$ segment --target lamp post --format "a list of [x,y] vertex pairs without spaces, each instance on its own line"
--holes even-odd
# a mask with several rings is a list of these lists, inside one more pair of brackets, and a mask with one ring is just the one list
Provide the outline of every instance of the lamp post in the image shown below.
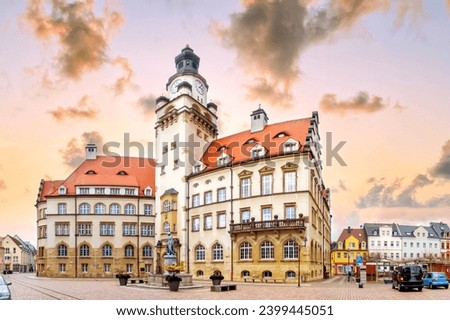
[[[298,287],[302,286],[301,285],[301,276],[300,271],[301,267],[301,250],[302,246],[301,243],[298,243],[298,277],[297,275],[298,281]],[[303,241],[303,246],[307,247],[306,246],[307,240],[306,236],[302,239]]]

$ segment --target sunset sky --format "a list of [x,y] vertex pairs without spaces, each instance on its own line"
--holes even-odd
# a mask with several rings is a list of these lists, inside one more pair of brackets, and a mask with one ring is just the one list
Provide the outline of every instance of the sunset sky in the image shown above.
[[[219,137],[249,129],[250,113],[260,105],[268,114],[270,123],[311,116],[312,111],[319,111],[319,129],[323,140],[324,182],[331,190],[333,240],[348,225],[355,227],[367,222],[394,222],[419,225],[435,221],[450,222],[450,0],[371,0],[199,1],[189,0],[145,1],[0,0],[0,236],[17,235],[36,244],[36,224],[35,201],[41,179],[65,179],[84,157],[84,145],[91,140],[101,146],[107,142],[119,142],[123,147],[126,137],[145,146],[145,157],[151,156],[149,146],[153,140],[155,98],[164,94],[168,78],[175,73],[174,58],[188,44],[201,59],[199,71],[209,82],[209,99],[219,105]],[[137,156],[136,149],[119,148],[116,153]],[[329,157],[334,147],[339,157]]]

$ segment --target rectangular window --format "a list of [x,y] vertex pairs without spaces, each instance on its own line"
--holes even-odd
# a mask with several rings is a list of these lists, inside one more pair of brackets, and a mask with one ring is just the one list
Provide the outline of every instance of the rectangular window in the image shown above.
[[226,188],[221,188],[217,190],[217,200],[218,202],[222,202],[226,200]]
[[81,264],[81,270],[83,273],[87,273],[88,271],[88,264],[83,264],[85,263]]
[[272,208],[270,207],[264,207],[266,208],[262,208],[262,221],[267,221],[272,220]]
[[78,234],[81,235],[89,236],[92,235],[92,224],[90,223],[79,223],[78,226]]
[[59,203],[58,206],[58,214],[67,214],[67,204],[65,203]]
[[59,263],[59,272],[66,272],[66,265],[65,263],[61,263],[60,265]]
[[144,204],[144,215],[152,215],[152,205],[150,204]]
[[242,210],[241,213],[241,223],[246,223],[250,222],[250,210]]
[[120,188],[111,188],[110,190],[110,194],[117,195],[121,194],[120,193]]
[[125,190],[125,194],[128,195],[135,195],[135,189],[127,188]]
[[124,223],[123,226],[123,235],[126,236],[135,236],[136,234],[136,226],[137,225],[133,224]]
[[90,192],[90,188],[79,188],[79,193],[82,194],[89,194]]
[[133,273],[133,264],[126,264],[126,272],[129,273]]
[[204,218],[204,230],[208,230],[212,229],[212,215],[205,215]]
[[55,235],[60,236],[62,235],[65,236],[69,235],[69,224],[67,223],[57,223],[55,226]]
[[105,273],[110,273],[111,271],[111,264],[104,264],[104,268],[103,269]]
[[204,193],[204,203],[205,205],[208,204],[212,203],[212,191],[208,191]]
[[284,185],[284,192],[295,192],[296,190],[296,173],[295,171],[291,171],[289,172],[285,172],[283,173]]
[[240,180],[241,186],[240,188],[241,192],[241,197],[243,198],[250,197],[251,195],[251,178],[244,178]]
[[101,223],[100,226],[100,235],[104,236],[108,235],[110,236],[114,235],[114,224],[110,223]]
[[200,218],[198,217],[193,217],[192,220],[192,231],[194,232],[198,232],[200,229]]
[[105,188],[95,188],[95,194],[105,194]]
[[295,206],[291,205],[286,205],[285,208],[285,219],[295,219],[296,217],[296,210]]
[[152,224],[141,224],[141,236],[145,237],[149,237],[154,236],[154,225]]
[[196,207],[200,206],[200,196],[199,194],[195,194],[194,196],[193,194],[192,201],[192,207]]
[[217,216],[217,228],[225,228],[226,226],[226,213],[218,213]]
[[262,175],[261,178],[261,183],[262,189],[261,191],[262,195],[266,195],[274,193],[273,192],[273,175],[271,174],[267,175]]

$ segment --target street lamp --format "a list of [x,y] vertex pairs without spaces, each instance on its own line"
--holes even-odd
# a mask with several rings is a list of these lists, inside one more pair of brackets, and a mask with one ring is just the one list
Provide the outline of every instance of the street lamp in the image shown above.
[[[301,250],[302,246],[301,243],[298,243],[298,274],[297,279],[298,277],[298,287],[300,287],[301,281],[300,269],[301,261]],[[306,247],[307,239],[306,235],[302,240],[303,240],[303,246]]]

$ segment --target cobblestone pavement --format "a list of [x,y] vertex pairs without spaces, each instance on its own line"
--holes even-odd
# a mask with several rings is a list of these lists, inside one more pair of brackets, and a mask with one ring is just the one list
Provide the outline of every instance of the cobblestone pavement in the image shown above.
[[195,281],[196,288],[186,289],[182,288],[177,292],[171,292],[166,288],[152,288],[144,284],[130,284],[126,286],[120,286],[117,279],[61,279],[39,278],[32,274],[17,274],[3,276],[12,282],[11,289],[14,300],[111,300],[166,300],[170,299],[187,300],[316,300],[450,300],[450,291],[442,288],[432,290],[424,288],[422,292],[414,291],[399,292],[392,289],[390,284],[378,283],[367,283],[360,289],[354,281],[348,282],[345,277],[339,276],[325,280],[307,283],[302,283],[300,288],[295,284],[267,284],[234,282],[237,286],[237,291],[211,292],[210,287],[210,281]]

